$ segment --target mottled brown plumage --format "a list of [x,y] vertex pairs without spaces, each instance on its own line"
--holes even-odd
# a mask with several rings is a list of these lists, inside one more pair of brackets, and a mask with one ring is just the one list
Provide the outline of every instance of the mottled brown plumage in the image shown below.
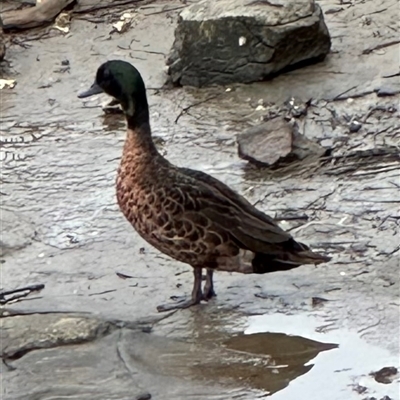
[[[160,306],[159,311],[187,307],[214,296],[212,276],[214,270],[261,274],[282,270],[289,270],[304,264],[317,264],[328,261],[328,257],[314,253],[305,245],[294,240],[291,235],[280,228],[270,217],[258,210],[244,198],[216,179],[202,172],[174,166],[158,152],[152,140],[145,86],[139,73],[131,64],[121,61],[109,61],[101,66],[97,73],[96,80],[91,89],[79,97],[84,97],[103,91],[117,99],[121,104],[127,117],[128,129],[116,183],[118,204],[125,217],[145,240],[160,251],[175,259],[188,264],[194,268],[195,281],[191,300],[174,305]],[[207,277],[204,291],[201,290],[201,268],[207,268]]]

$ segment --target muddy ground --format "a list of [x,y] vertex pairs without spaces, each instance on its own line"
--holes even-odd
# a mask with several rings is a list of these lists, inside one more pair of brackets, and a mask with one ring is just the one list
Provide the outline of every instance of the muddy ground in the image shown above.
[[[398,1],[320,1],[333,42],[331,55],[323,62],[262,83],[203,89],[163,89],[165,57],[171,46],[180,2],[165,2],[73,14],[69,34],[46,28],[6,35],[7,61],[2,63],[3,77],[17,79],[15,89],[1,89],[2,239],[1,287],[5,290],[44,283],[45,289],[19,301],[10,302],[2,307],[2,352],[1,387],[3,399],[146,399],[248,399],[265,398],[295,400],[399,399],[399,378],[392,369],[384,380],[369,374],[384,367],[399,367],[399,189],[400,185],[398,147],[400,136],[399,91]],[[104,96],[83,102],[76,98],[77,93],[92,83],[98,64],[115,57],[134,63],[142,73],[148,88],[153,133],[160,150],[174,163],[206,171],[231,185],[267,213],[284,219],[281,224],[297,238],[334,257],[330,264],[261,276],[218,273],[215,278],[218,297],[206,304],[170,314],[158,314],[155,307],[171,296],[189,294],[192,283],[191,268],[167,258],[142,241],[120,214],[115,201],[114,180],[124,138],[124,121],[120,115],[105,115],[101,108]],[[235,135],[275,113],[283,113],[282,105],[291,95],[313,100],[313,105],[299,121],[301,132],[333,150],[333,157],[323,163],[298,164],[277,172],[256,169],[238,157]],[[136,11],[134,25],[125,33],[112,32],[111,24],[129,9]],[[348,131],[352,120],[363,124],[358,132]]]

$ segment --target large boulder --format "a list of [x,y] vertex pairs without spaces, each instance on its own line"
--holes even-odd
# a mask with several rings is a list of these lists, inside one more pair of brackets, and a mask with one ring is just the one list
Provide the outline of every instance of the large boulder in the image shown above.
[[330,50],[331,42],[321,9],[313,0],[203,0],[188,7],[181,12],[175,34],[175,40],[167,62],[169,79],[175,85],[188,85],[198,87],[213,84],[227,84],[235,82],[248,83],[261,80],[280,71],[306,63],[322,60]]

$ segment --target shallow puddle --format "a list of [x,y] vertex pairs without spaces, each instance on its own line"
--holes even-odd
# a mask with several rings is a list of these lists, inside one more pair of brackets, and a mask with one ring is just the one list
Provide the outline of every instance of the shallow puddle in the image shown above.
[[[136,360],[141,360],[141,369],[151,370],[152,374],[169,376],[177,378],[183,376],[216,394],[218,399],[229,399],[230,390],[234,390],[237,398],[249,400],[268,397],[274,400],[358,400],[398,400],[398,376],[389,384],[378,383],[370,374],[384,367],[398,367],[398,361],[395,356],[385,349],[372,346],[362,338],[362,332],[358,334],[344,329],[332,329],[332,320],[324,320],[320,317],[305,314],[295,315],[287,315],[279,313],[245,317],[228,313],[199,313],[193,312],[191,322],[182,323],[182,332],[178,333],[176,329],[179,324],[179,313],[172,317],[155,335],[151,334],[141,338],[152,343],[136,345],[130,340],[130,352]],[[171,334],[177,339],[167,338]]]
[[244,374],[238,378],[247,381],[258,389],[265,390],[268,394],[272,394],[284,388],[293,380],[307,373],[313,368],[313,364],[308,362],[315,358],[320,352],[337,348],[336,344],[318,342],[298,336],[291,336],[281,333],[272,333],[266,332],[237,336],[232,338],[225,343],[228,348],[239,351],[264,356],[266,362],[262,369],[256,372],[255,368],[251,368],[241,371]]
[[243,335],[235,337],[227,341],[227,347],[241,351],[256,354],[268,354],[271,358],[271,364],[276,364],[275,368],[270,366],[270,372],[265,372],[262,378],[264,389],[271,393],[274,400],[322,399],[327,400],[341,400],[355,398],[367,398],[374,397],[379,399],[387,397],[393,400],[399,399],[399,381],[389,384],[381,384],[375,381],[370,373],[389,366],[398,366],[399,360],[384,349],[370,345],[354,333],[343,330],[337,330],[326,332],[316,318],[304,315],[290,316],[279,314],[249,317],[248,326]]

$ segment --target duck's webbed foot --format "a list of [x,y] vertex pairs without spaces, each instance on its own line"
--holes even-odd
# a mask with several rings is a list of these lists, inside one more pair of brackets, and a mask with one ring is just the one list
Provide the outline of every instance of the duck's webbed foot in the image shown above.
[[194,268],[194,284],[191,299],[184,299],[180,300],[176,303],[166,304],[158,306],[157,309],[160,312],[164,312],[173,310],[178,309],[184,309],[199,304],[203,298],[202,289],[201,291],[201,286],[202,268]]
[[159,312],[164,312],[173,310],[189,308],[190,307],[199,304],[201,300],[190,298],[191,299],[182,300],[176,303],[170,303],[164,304],[157,306],[158,313]]
[[211,269],[207,269],[206,282],[204,286],[203,295],[203,299],[207,301],[212,298],[217,296],[214,290],[213,281],[213,272],[215,272]]

